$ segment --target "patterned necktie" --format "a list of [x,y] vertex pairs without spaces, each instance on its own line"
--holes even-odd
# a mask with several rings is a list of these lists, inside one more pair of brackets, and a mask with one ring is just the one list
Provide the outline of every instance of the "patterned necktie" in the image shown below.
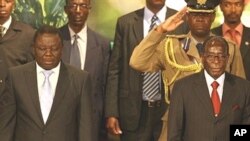
[[213,105],[215,117],[217,117],[220,111],[220,105],[221,107],[220,102],[219,96],[217,90],[217,89],[219,85],[219,83],[215,81],[211,84],[212,88],[213,88],[211,97]]
[[[160,88],[160,72],[156,72],[152,73],[144,73],[143,84],[143,88],[142,86],[143,92],[143,100],[152,101],[160,100],[161,99]],[[151,23],[149,31],[151,30],[157,25],[156,22],[158,19],[159,18],[155,15],[154,15],[151,20]]]
[[42,86],[42,93],[40,97],[40,105],[43,118],[44,122],[45,124],[47,120],[53,103],[53,99],[54,97],[52,93],[52,89],[51,84],[49,78],[53,73],[54,72],[50,70],[46,70],[42,72],[44,76],[44,80]]
[[4,28],[1,24],[0,27],[0,36],[3,37],[4,36],[5,26]]
[[78,34],[74,35],[74,41],[71,49],[70,60],[70,64],[80,69],[81,69],[81,64],[80,53],[78,45],[78,41],[76,40],[80,37],[77,35]]
[[149,29],[150,32],[157,24],[158,17],[155,15],[151,18],[151,23]]

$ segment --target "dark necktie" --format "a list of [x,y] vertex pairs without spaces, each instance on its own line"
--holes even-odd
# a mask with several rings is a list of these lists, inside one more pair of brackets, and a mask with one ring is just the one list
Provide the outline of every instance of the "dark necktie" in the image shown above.
[[201,43],[197,43],[196,46],[197,49],[200,55],[201,55],[201,54],[203,51],[203,44]]
[[[152,101],[159,100],[161,99],[160,88],[160,72],[155,72],[153,73],[144,73],[143,84],[143,88],[142,86],[143,92],[143,100],[147,100]],[[158,19],[159,18],[155,15],[154,15],[151,20],[151,23],[149,31],[151,30],[157,25],[156,22]]]
[[219,96],[217,90],[217,89],[219,85],[219,83],[215,81],[211,84],[211,85],[213,89],[212,92],[211,99],[213,104],[214,114],[216,117],[217,117],[220,111],[220,101]]
[[70,64],[80,69],[81,69],[81,64],[80,53],[78,45],[78,41],[76,40],[80,37],[77,35],[78,34],[74,35],[74,41],[71,49],[70,60]]

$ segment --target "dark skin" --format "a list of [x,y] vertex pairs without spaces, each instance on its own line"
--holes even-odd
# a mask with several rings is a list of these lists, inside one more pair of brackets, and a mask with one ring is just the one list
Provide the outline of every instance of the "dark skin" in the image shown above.
[[224,21],[230,28],[234,28],[241,23],[241,19],[242,13],[244,9],[244,0],[221,0],[220,6],[221,10],[223,13],[224,17]]
[[146,0],[146,5],[148,8],[149,9],[155,14],[159,12],[162,8],[163,7],[165,6],[165,0]]
[[196,12],[198,13],[187,13],[187,15],[186,19],[190,29],[192,35],[198,42],[202,42],[208,37],[210,32],[210,28],[212,24],[213,20],[214,22],[215,14],[213,13],[200,13]]
[[68,17],[68,23],[72,30],[76,33],[80,32],[83,28],[85,24],[89,14],[90,10],[90,0],[67,0],[67,3],[65,7],[64,6],[64,10]]
[[12,10],[14,9],[15,5],[15,0],[0,0],[0,22],[1,26],[3,24],[10,18]]
[[50,70],[54,68],[58,65],[61,60],[62,50],[62,43],[60,39],[59,35],[55,34],[43,33],[45,34],[41,34],[37,37],[33,46],[34,53],[35,55],[35,59],[39,66],[46,70]]
[[200,12],[190,13],[188,12],[186,7],[185,7],[174,15],[170,17],[157,27],[156,30],[157,31],[160,33],[164,33],[173,31],[180,25],[184,22],[184,19],[185,17],[188,24],[192,35],[198,42],[202,42],[209,36],[210,32],[210,28],[215,18],[215,13],[206,13]]
[[216,80],[219,77],[225,72],[228,60],[228,56],[229,58],[228,52],[225,47],[224,47],[220,45],[217,44],[213,45],[206,45],[205,47],[205,51],[201,58],[202,58],[203,65],[205,70],[206,70],[208,74]]

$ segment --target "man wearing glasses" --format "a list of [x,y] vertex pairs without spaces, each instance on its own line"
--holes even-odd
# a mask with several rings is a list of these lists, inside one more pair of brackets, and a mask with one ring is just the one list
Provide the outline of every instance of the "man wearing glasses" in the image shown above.
[[[210,37],[210,29],[211,25],[214,20],[215,16],[215,8],[219,2],[218,0],[186,0],[187,4],[187,8],[185,8],[174,15],[168,19],[152,31],[134,50],[131,57],[130,62],[131,67],[137,70],[147,72],[153,72],[157,71],[162,70],[163,77],[166,96],[166,102],[169,103],[169,95],[176,80],[184,77],[194,73],[200,72],[202,68],[200,53],[202,53],[202,44],[206,38]],[[229,54],[228,63],[226,69],[228,72],[244,78],[245,78],[245,74],[239,49],[233,43],[229,42]],[[165,37],[165,33],[173,31],[184,21],[183,18],[185,17],[189,26],[190,31],[187,35],[179,36],[169,36]],[[162,130],[160,141],[166,140],[167,136],[167,111],[163,118],[165,124]]]
[[191,75],[176,82],[171,95],[171,100],[169,113],[168,132],[168,141],[184,140],[187,141],[207,141],[218,140],[229,141],[230,134],[229,125],[238,124],[249,124],[250,120],[249,112],[250,104],[250,85],[249,81],[240,78],[226,72],[227,63],[229,58],[229,48],[225,39],[219,36],[212,36],[203,42],[203,52],[201,56],[204,68],[201,72]]
[[[93,105],[93,129],[94,129],[93,133],[95,133],[94,137],[96,137],[95,141],[100,141],[99,136],[102,125],[103,117],[103,106],[104,94],[106,82],[106,75],[108,66],[108,62],[110,53],[109,42],[108,40],[92,30],[88,27],[86,22],[91,8],[91,0],[66,0],[66,4],[64,8],[66,13],[68,17],[68,23],[60,28],[63,38],[64,45],[62,57],[63,61],[72,65],[79,69],[88,71],[90,73],[91,77],[92,92],[91,96]],[[103,127],[104,130],[104,124]]]

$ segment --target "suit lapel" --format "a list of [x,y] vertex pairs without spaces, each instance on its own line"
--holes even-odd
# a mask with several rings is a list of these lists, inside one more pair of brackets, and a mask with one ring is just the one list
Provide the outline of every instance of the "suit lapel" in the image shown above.
[[69,79],[70,77],[68,73],[67,74],[67,70],[65,64],[61,62],[60,70],[59,74],[58,81],[56,88],[55,96],[53,102],[51,110],[47,121],[46,124],[48,124],[52,118],[60,104],[60,103],[62,100],[68,87],[66,86],[69,86]]
[[198,74],[200,74],[199,79],[198,78],[195,82],[195,88],[196,88],[194,93],[195,93],[205,108],[206,110],[207,108],[208,114],[208,115],[214,117],[213,107],[209,93],[207,86],[206,80],[204,75],[204,71],[202,71]]
[[85,62],[84,66],[84,70],[86,70],[90,72],[94,72],[90,70],[91,66],[96,66],[94,65],[95,63],[95,59],[93,59],[93,55],[94,57],[97,52],[98,46],[94,36],[93,31],[91,31],[88,27],[87,30],[87,45]]
[[11,38],[16,35],[14,34],[17,34],[16,31],[21,30],[20,27],[19,28],[17,24],[16,26],[16,22],[12,17],[12,21],[9,28],[6,33],[3,37],[1,41],[2,42],[9,39],[10,38]]
[[138,42],[142,40],[144,38],[143,33],[143,22],[144,12],[144,8],[139,10],[135,13],[134,19],[133,17],[134,22],[133,20],[134,23],[133,30],[135,37]]
[[30,92],[30,95],[33,103],[36,110],[37,116],[39,118],[35,118],[35,120],[37,119],[38,121],[35,121],[41,125],[43,125],[43,120],[40,106],[38,90],[37,81],[36,66],[35,62],[31,64],[33,65],[32,66],[30,70],[24,72],[24,73],[26,80],[27,86],[30,86],[27,88]]
[[249,48],[250,48],[250,44],[249,35],[246,33],[250,33],[250,29],[247,29],[244,25],[243,29],[242,40],[241,39],[240,50],[243,60],[244,58],[248,52]]
[[68,24],[66,25],[61,28],[60,29],[63,39],[63,47],[62,56],[62,60],[67,63],[71,62],[70,61],[70,57],[71,45],[72,47],[71,43],[70,32],[69,34]]
[[232,76],[230,76],[226,73],[224,84],[223,93],[221,105],[221,109],[218,119],[223,118],[228,111],[232,109],[233,108],[229,105],[233,105],[232,103],[234,100],[235,93],[236,94],[238,93],[234,90],[231,82],[233,81],[231,77]]

